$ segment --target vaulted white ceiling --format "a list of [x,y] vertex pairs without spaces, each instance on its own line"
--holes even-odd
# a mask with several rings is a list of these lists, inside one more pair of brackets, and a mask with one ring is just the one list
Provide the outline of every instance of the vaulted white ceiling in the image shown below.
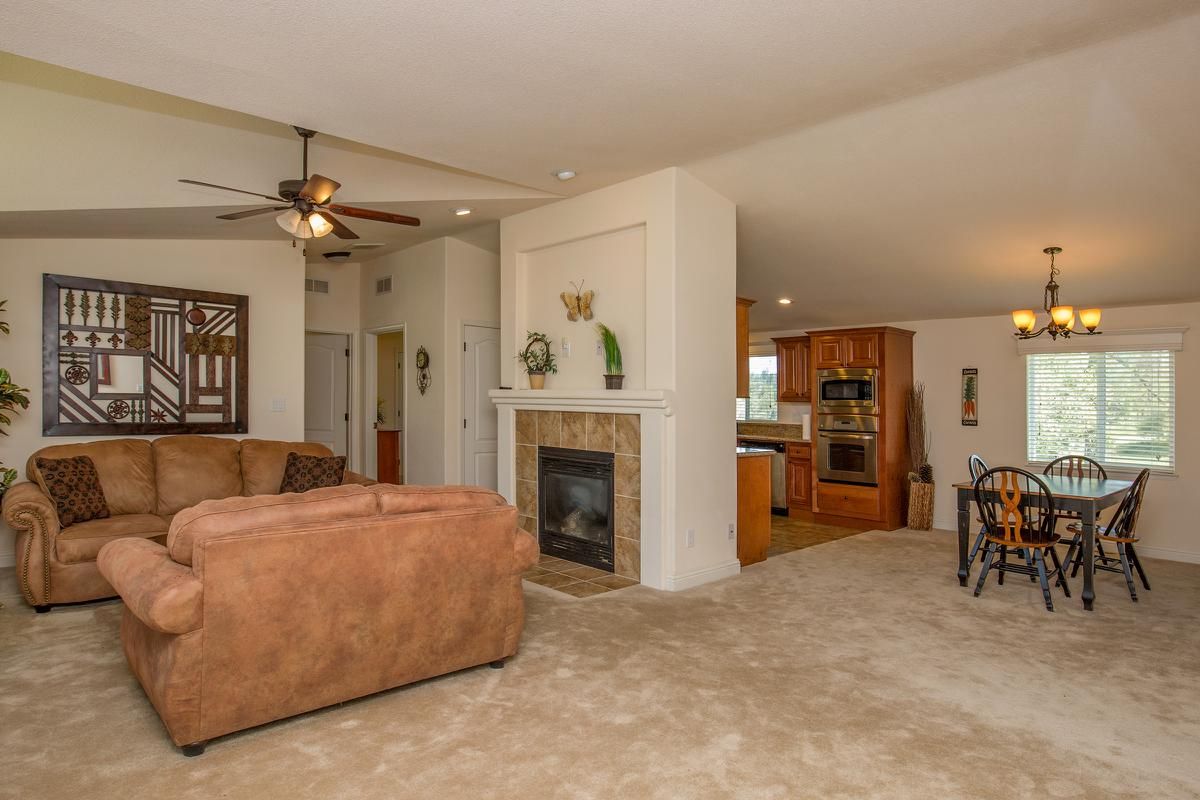
[[[751,320],[756,328],[991,312],[1035,298],[1044,279],[1041,246],[1063,245],[1064,292],[1098,287],[1098,303],[1200,295],[1180,270],[1195,269],[1194,219],[1199,212],[1195,148],[1184,141],[1197,118],[1197,25],[1200,0],[904,0],[738,0],[707,4],[669,0],[621,0],[591,4],[517,0],[500,6],[450,0],[432,6],[365,0],[353,4],[214,0],[201,4],[165,4],[131,0],[9,0],[0,7],[0,49],[272,120],[289,122],[544,192],[576,193],[673,164],[684,165],[739,204],[739,292],[761,297]],[[561,185],[549,173],[563,166],[579,171],[577,180]],[[798,298],[788,310],[764,302],[785,292]]]

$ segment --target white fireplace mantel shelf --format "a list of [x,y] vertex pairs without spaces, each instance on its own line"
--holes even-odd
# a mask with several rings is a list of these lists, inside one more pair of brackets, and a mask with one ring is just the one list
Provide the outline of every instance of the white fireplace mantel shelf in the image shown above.
[[489,391],[489,396],[497,406],[543,407],[549,410],[557,408],[597,408],[617,410],[626,409],[631,411],[656,410],[666,416],[673,415],[673,392],[668,390],[562,390],[498,389]]

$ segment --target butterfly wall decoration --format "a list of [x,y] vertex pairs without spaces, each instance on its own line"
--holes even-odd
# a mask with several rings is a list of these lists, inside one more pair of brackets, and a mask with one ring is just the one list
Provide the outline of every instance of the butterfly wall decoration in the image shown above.
[[582,280],[577,286],[574,282],[570,283],[575,290],[574,294],[564,291],[560,296],[567,309],[567,317],[569,321],[576,321],[580,319],[589,320],[593,318],[591,306],[594,296],[593,290],[582,291],[584,283]]

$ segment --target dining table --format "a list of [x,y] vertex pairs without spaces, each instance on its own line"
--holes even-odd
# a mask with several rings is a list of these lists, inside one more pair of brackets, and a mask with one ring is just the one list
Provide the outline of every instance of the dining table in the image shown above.
[[[1094,602],[1094,567],[1095,535],[1098,517],[1103,510],[1120,503],[1132,487],[1133,481],[1099,478],[1038,475],[1053,495],[1055,513],[1074,512],[1079,515],[1082,531],[1083,608],[1091,612]],[[960,586],[966,586],[969,575],[968,551],[972,524],[970,506],[974,498],[974,482],[966,481],[953,484],[957,494],[958,550],[959,559],[958,574]],[[985,488],[989,503],[997,500],[998,490]]]

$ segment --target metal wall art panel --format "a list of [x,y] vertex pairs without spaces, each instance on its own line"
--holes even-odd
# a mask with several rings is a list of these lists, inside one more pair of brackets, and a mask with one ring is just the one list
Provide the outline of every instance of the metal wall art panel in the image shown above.
[[248,427],[248,296],[48,274],[43,275],[43,435],[99,435],[247,433]]

